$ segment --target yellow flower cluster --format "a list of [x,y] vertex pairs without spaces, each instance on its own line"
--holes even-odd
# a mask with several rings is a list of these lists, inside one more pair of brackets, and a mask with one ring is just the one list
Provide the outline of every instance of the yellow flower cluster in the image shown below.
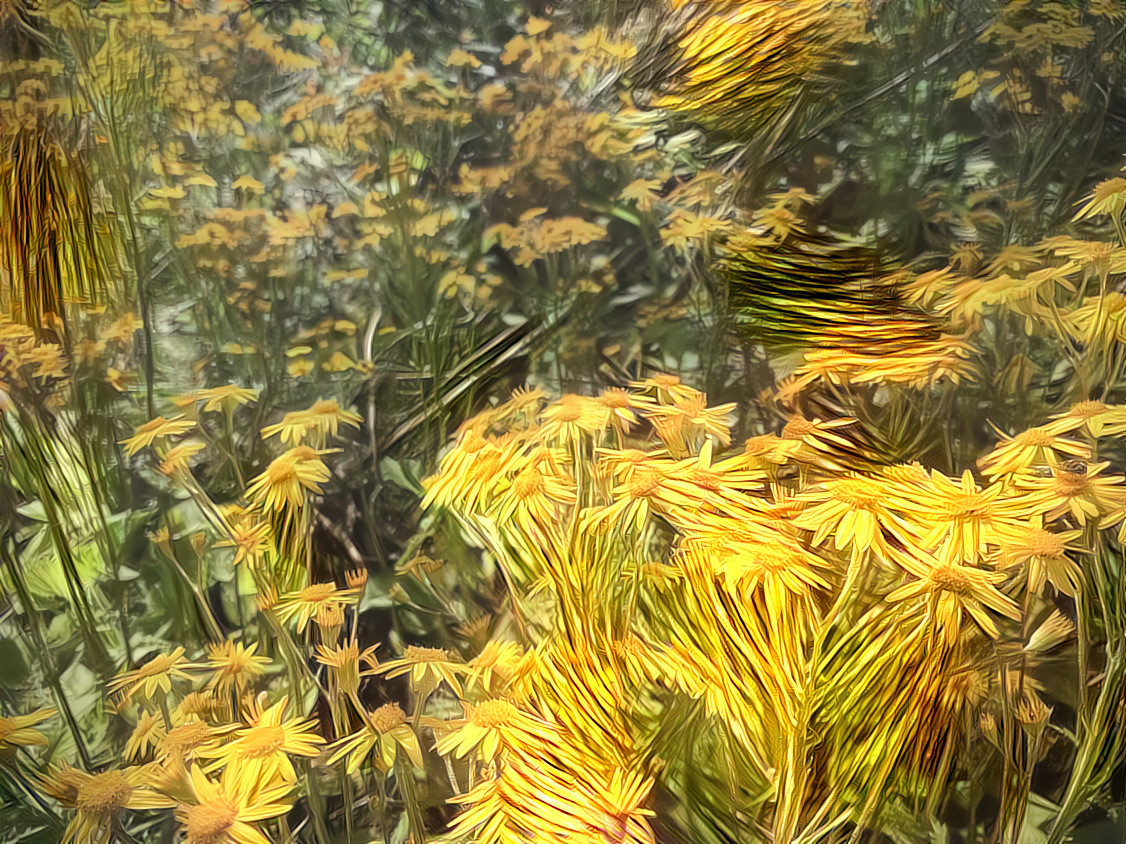
[[[566,396],[548,403],[538,391],[523,392],[466,423],[436,475],[426,481],[426,506],[444,508],[496,556],[516,591],[517,613],[537,629],[538,646],[507,668],[512,698],[501,698],[443,678],[464,700],[465,724],[438,742],[438,753],[474,757],[493,777],[464,796],[467,808],[454,827],[495,841],[529,827],[529,812],[558,827],[598,814],[577,788],[561,813],[528,796],[534,788],[553,794],[562,787],[541,777],[571,758],[600,775],[608,794],[614,766],[644,794],[643,739],[626,726],[645,719],[630,711],[656,683],[702,702],[706,716],[734,741],[757,786],[774,804],[774,837],[798,838],[809,815],[856,817],[893,794],[913,795],[944,774],[941,747],[974,738],[967,726],[1012,706],[1022,723],[1042,724],[1048,710],[1032,674],[1036,660],[1071,635],[1069,625],[1050,612],[1053,592],[1079,597],[1091,587],[1076,557],[1103,529],[1126,523],[1122,478],[1094,461],[1100,437],[1115,435],[1126,422],[1122,409],[1088,402],[1001,443],[981,460],[982,479],[968,470],[956,478],[918,466],[856,462],[851,420],[791,420],[781,437],[761,436],[727,457],[729,406],[708,407],[705,398],[670,375],[592,397]],[[644,840],[642,804],[632,802],[619,820]],[[1006,658],[993,642],[1015,642],[1020,658]]]

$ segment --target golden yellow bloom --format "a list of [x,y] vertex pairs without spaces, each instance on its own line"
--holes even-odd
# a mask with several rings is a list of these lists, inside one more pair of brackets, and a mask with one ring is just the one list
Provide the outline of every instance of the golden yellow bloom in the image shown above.
[[126,744],[123,757],[133,762],[145,757],[158,746],[158,742],[166,735],[165,723],[162,716],[156,713],[145,710],[141,710],[139,719]]
[[133,437],[120,441],[128,455],[133,455],[141,449],[152,444],[156,439],[182,434],[195,427],[195,421],[184,418],[182,414],[169,418],[158,416],[141,425],[136,430]]
[[1091,455],[1089,447],[1082,443],[1060,437],[1053,430],[1052,424],[1025,430],[1014,437],[1003,436],[1005,440],[978,463],[983,474],[989,478],[1020,473],[1038,467],[1045,467],[1070,458],[1090,459]]
[[179,765],[194,759],[203,758],[218,747],[221,737],[231,729],[227,727],[216,727],[203,721],[196,715],[182,715],[178,714],[173,717],[175,725],[156,741],[157,759],[166,764],[171,763]]
[[1118,218],[1126,208],[1126,179],[1115,177],[1099,183],[1094,189],[1089,200],[1073,217],[1074,222],[1098,215],[1107,215]]
[[438,742],[436,749],[440,755],[451,755],[460,759],[472,750],[478,750],[481,760],[491,762],[503,748],[514,746],[533,752],[540,738],[555,732],[551,725],[522,711],[511,702],[503,699],[490,699],[475,705],[466,704],[466,718],[459,727]]
[[77,811],[65,831],[62,840],[66,844],[99,844],[110,841],[115,821],[124,809],[155,809],[172,807],[174,802],[153,790],[147,783],[148,777],[144,768],[135,767],[92,774],[68,767],[50,770],[42,780],[45,791]]
[[164,452],[162,461],[159,465],[159,471],[166,475],[188,472],[190,458],[205,448],[204,444],[200,442],[185,442],[171,448]]
[[213,672],[206,687],[218,695],[226,694],[230,689],[240,696],[254,679],[262,674],[270,663],[268,658],[255,655],[259,644],[255,642],[247,646],[239,642],[226,641],[216,644],[209,644],[207,648],[209,658],[201,667]]
[[372,671],[361,671],[359,666],[361,661],[373,668],[379,664],[374,655],[377,646],[372,646],[360,652],[358,644],[354,639],[336,648],[321,644],[317,648],[317,660],[330,668],[338,691],[349,696],[357,694],[361,677],[371,675]]
[[308,447],[298,446],[288,451],[271,462],[267,470],[252,480],[247,490],[247,496],[255,506],[268,510],[280,510],[284,508],[299,509],[304,505],[306,492],[320,493],[320,484],[329,480],[330,472],[317,453]]
[[328,764],[332,764],[348,756],[347,773],[353,773],[369,758],[380,771],[389,771],[394,764],[397,750],[401,746],[415,767],[422,768],[424,764],[421,748],[417,737],[408,723],[404,711],[395,703],[390,703],[364,714],[364,723],[358,732],[341,739],[333,745],[333,752]]
[[814,531],[812,544],[818,547],[831,533],[836,549],[864,551],[874,547],[879,554],[886,554],[886,541],[883,525],[892,521],[891,513],[884,504],[889,490],[877,479],[855,475],[822,483],[817,489],[799,494],[798,499],[809,503],[804,510],[793,522],[795,526]]
[[298,631],[303,632],[311,619],[312,620],[328,606],[333,605],[342,608],[354,602],[361,594],[359,589],[339,589],[334,583],[320,583],[310,585],[295,593],[288,593],[280,597],[273,609],[280,622],[288,623],[296,618]]
[[198,391],[194,397],[195,401],[205,401],[202,408],[204,412],[221,411],[229,413],[239,406],[247,404],[257,399],[258,390],[243,388],[230,384],[221,386]]
[[540,417],[542,426],[541,435],[543,442],[564,445],[577,442],[585,437],[594,436],[606,429],[610,419],[610,409],[597,399],[568,393],[556,401],[549,403],[541,412]]
[[939,626],[948,647],[953,647],[962,633],[963,610],[991,637],[996,638],[1000,635],[997,626],[985,609],[991,609],[1014,620],[1021,620],[1020,608],[1009,598],[995,587],[1007,579],[1005,573],[986,571],[952,563],[940,563],[929,570],[924,578],[905,585],[888,594],[886,600],[892,603],[926,596],[928,617]]
[[1006,488],[1000,484],[979,488],[968,469],[957,484],[940,472],[932,471],[930,483],[915,490],[893,493],[888,497],[887,505],[902,514],[900,524],[922,549],[930,552],[943,551],[949,561],[972,563],[981,559],[1001,531],[1019,526],[1028,509],[1022,498],[1006,495]]
[[284,712],[289,697],[283,697],[277,704],[259,712],[250,726],[235,731],[231,740],[219,747],[208,752],[208,756],[216,761],[207,769],[210,773],[225,765],[224,781],[250,793],[265,783],[271,783],[277,780],[288,783],[296,782],[296,772],[289,758],[290,755],[310,757],[318,755],[325,740],[315,732],[316,724],[313,720],[296,720],[284,721]]
[[1080,525],[1085,525],[1088,520],[1098,521],[1101,517],[1114,511],[1121,494],[1117,487],[1123,480],[1121,476],[1106,476],[1099,473],[1110,464],[1105,462],[1097,464],[1084,464],[1075,471],[1069,465],[1053,465],[1050,477],[1017,476],[1015,483],[1019,489],[1026,491],[1031,511],[1050,521],[1068,514]]
[[169,654],[159,654],[137,669],[123,673],[109,682],[108,688],[111,693],[121,692],[127,700],[140,691],[142,698],[149,699],[158,690],[166,694],[170,691],[173,678],[190,679],[189,671],[199,667],[183,658],[185,648],[179,647]]
[[1075,598],[1081,590],[1082,574],[1078,565],[1068,556],[1068,552],[1077,550],[1071,543],[1083,535],[1081,530],[1051,532],[1044,530],[1042,517],[1035,517],[1030,524],[1014,531],[1007,531],[1001,543],[1001,563],[1003,567],[1024,566],[1027,572],[1028,590],[1035,594],[1042,594],[1045,583],[1050,583],[1059,591]]
[[175,811],[176,820],[181,824],[184,844],[269,844],[269,840],[252,823],[285,814],[291,808],[284,800],[292,788],[289,783],[267,786],[256,784],[249,788],[229,780],[226,771],[218,783],[211,779],[196,765],[190,771],[191,801],[179,803]]
[[413,646],[407,646],[404,651],[402,657],[391,660],[378,666],[376,673],[385,674],[390,678],[408,674],[412,691],[421,696],[426,696],[444,681],[461,697],[462,691],[457,675],[465,672],[465,666],[452,662],[448,653],[443,649]]
[[216,542],[216,547],[235,547],[234,566],[247,561],[252,566],[256,566],[273,547],[272,531],[269,523],[246,518],[231,526],[229,538]]
[[31,727],[46,720],[54,715],[56,710],[52,708],[43,708],[23,716],[0,717],[0,754],[13,748],[21,746],[44,745],[48,744],[46,736]]
[[358,427],[362,420],[358,414],[341,409],[337,400],[321,400],[316,402],[306,410],[287,413],[280,422],[263,428],[261,432],[263,439],[279,435],[283,442],[296,446],[308,437],[311,432],[315,435],[312,439],[319,445],[325,443],[329,437],[335,437],[341,424]]
[[478,685],[486,692],[490,691],[495,683],[500,688],[507,687],[525,653],[516,642],[489,640],[478,655],[469,661],[465,672],[467,676],[466,685],[467,691]]
[[1120,436],[1126,432],[1126,406],[1120,405],[1108,406],[1097,400],[1090,400],[1076,403],[1066,413],[1057,414],[1052,417],[1054,421],[1045,426],[1061,432],[1068,432],[1084,429],[1092,438]]

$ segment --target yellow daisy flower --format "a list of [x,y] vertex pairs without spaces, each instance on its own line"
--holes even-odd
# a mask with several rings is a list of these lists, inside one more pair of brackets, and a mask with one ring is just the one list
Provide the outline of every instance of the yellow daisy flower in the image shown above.
[[139,692],[142,698],[149,700],[158,689],[165,694],[171,692],[172,679],[190,679],[189,671],[199,667],[183,658],[185,648],[179,647],[169,654],[159,654],[137,669],[123,673],[109,682],[108,689],[111,693],[122,693],[127,701]]
[[53,708],[42,708],[24,716],[0,717],[0,754],[19,746],[47,745],[48,741],[44,735],[32,727],[52,717],[57,711]]
[[457,728],[438,742],[436,749],[439,754],[460,759],[473,750],[477,750],[481,759],[486,762],[491,762],[501,750],[513,746],[528,749],[554,732],[551,725],[522,711],[511,702],[503,699],[490,699],[475,705],[466,704],[466,717]]
[[135,431],[134,436],[120,442],[124,447],[126,454],[131,456],[143,448],[150,445],[157,439],[182,434],[193,428],[196,423],[189,419],[184,419],[183,414],[168,418],[158,416],[139,426]]
[[349,588],[339,589],[334,583],[321,583],[310,585],[297,592],[282,595],[273,606],[273,610],[280,622],[284,624],[296,619],[298,632],[303,632],[310,621],[314,619],[329,606],[344,607],[354,602],[361,595],[361,590]]
[[202,410],[206,412],[221,411],[229,413],[239,406],[245,405],[257,399],[258,390],[243,388],[231,384],[221,386],[198,391],[194,397],[196,401],[205,401]]
[[1015,479],[1015,485],[1026,492],[1030,510],[1049,521],[1069,514],[1079,526],[1086,525],[1088,520],[1099,521],[1104,515],[1114,512],[1121,494],[1117,487],[1124,479],[1120,476],[1109,476],[1099,474],[1110,462],[1103,462],[1098,464],[1083,464],[1077,468],[1064,464],[1054,464],[1049,477],[1019,476]]
[[1067,554],[1079,550],[1070,544],[1083,535],[1081,530],[1050,532],[1043,529],[1042,517],[1035,517],[1028,525],[1014,531],[1007,532],[1001,543],[1000,562],[1001,567],[1024,566],[1027,572],[1028,590],[1035,594],[1042,594],[1045,583],[1050,583],[1059,591],[1075,598],[1081,589],[1082,575],[1080,568]]
[[448,653],[443,649],[412,646],[407,646],[401,657],[382,664],[375,669],[377,674],[386,674],[389,679],[408,674],[412,690],[423,698],[445,681],[461,697],[462,691],[457,675],[465,672],[465,666],[452,662]]
[[299,446],[289,450],[270,463],[266,471],[252,480],[247,490],[247,496],[254,505],[265,510],[299,509],[304,505],[306,492],[320,493],[320,485],[330,479],[330,473],[317,452],[307,446]]
[[207,684],[207,688],[219,696],[233,690],[240,696],[254,679],[262,674],[270,663],[268,657],[256,656],[258,642],[252,643],[248,646],[238,642],[226,641],[220,643],[207,645],[209,659],[200,666],[213,672]]
[[1014,437],[1003,436],[1004,441],[978,463],[983,474],[989,478],[1026,472],[1032,468],[1049,466],[1056,462],[1073,458],[1088,460],[1091,456],[1090,448],[1083,443],[1058,436],[1050,424],[1024,431]]
[[76,810],[75,816],[68,825],[62,839],[65,844],[107,844],[111,839],[116,820],[124,809],[155,809],[172,807],[175,802],[153,790],[148,783],[148,774],[145,768],[135,767],[92,774],[69,767],[50,771],[44,779],[45,790],[55,798],[64,797],[60,802]]
[[286,814],[291,806],[284,800],[291,790],[291,782],[261,788],[257,783],[249,788],[231,781],[226,772],[218,782],[210,778],[197,766],[193,766],[190,773],[190,796],[188,801],[178,803],[174,816],[181,826],[183,844],[269,844],[269,839],[253,823]]
[[347,773],[354,773],[368,758],[380,771],[389,771],[394,764],[397,750],[401,746],[415,767],[422,768],[424,764],[421,748],[417,737],[407,722],[406,713],[395,703],[390,703],[364,714],[364,724],[359,731],[336,742],[333,746],[333,752],[328,764],[333,764],[347,756]]
[[940,563],[927,571],[926,577],[900,587],[887,595],[886,600],[891,603],[922,597],[926,597],[928,617],[939,626],[948,647],[953,647],[962,633],[963,612],[967,613],[989,636],[996,638],[1000,635],[997,626],[986,610],[990,609],[1016,621],[1020,621],[1021,613],[1015,602],[995,587],[1008,578],[1002,573],[977,569],[962,565],[947,562]]
[[284,712],[289,698],[284,696],[278,703],[257,713],[251,725],[235,731],[230,741],[207,753],[215,761],[208,768],[209,773],[225,766],[224,781],[233,783],[237,789],[251,792],[262,784],[278,780],[288,783],[296,782],[296,772],[288,756],[317,756],[325,739],[315,733],[316,722],[312,720],[284,720]]

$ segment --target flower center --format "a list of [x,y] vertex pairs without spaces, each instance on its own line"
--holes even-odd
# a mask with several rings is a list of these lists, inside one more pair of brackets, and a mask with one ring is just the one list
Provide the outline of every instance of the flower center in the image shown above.
[[1054,438],[1047,432],[1039,428],[1032,428],[1021,433],[1014,438],[1014,443],[1020,446],[1029,448],[1034,447],[1047,447],[1051,445]]
[[527,499],[540,493],[544,489],[543,475],[537,470],[530,467],[518,473],[513,481],[512,492],[521,500]]
[[7,740],[8,737],[15,733],[16,729],[14,722],[10,718],[0,717],[0,744]]
[[94,814],[108,815],[117,812],[129,801],[132,789],[125,775],[119,771],[107,771],[93,776],[78,787],[76,805],[79,810]]
[[787,422],[783,429],[782,434],[783,439],[801,439],[812,434],[816,431],[816,426],[808,420],[800,417],[796,417]]
[[398,704],[390,703],[382,706],[370,713],[369,717],[374,728],[381,733],[385,733],[396,727],[406,723],[406,717],[404,712]]
[[1106,411],[1106,407],[1102,402],[1095,400],[1089,400],[1078,403],[1072,407],[1069,415],[1080,418],[1087,419],[1101,414]]
[[290,460],[283,459],[279,459],[272,462],[267,470],[267,476],[270,484],[274,486],[278,486],[290,483],[296,479],[297,473],[296,468]]
[[878,485],[865,479],[846,479],[836,483],[832,491],[835,498],[855,509],[874,509],[880,502],[882,494]]
[[1054,479],[1055,492],[1062,497],[1075,497],[1084,494],[1090,487],[1089,479],[1086,474],[1067,472],[1059,472]]
[[641,466],[637,471],[633,480],[629,486],[629,493],[631,497],[636,498],[646,497],[660,486],[662,478],[661,474],[651,467]]
[[1047,531],[1037,529],[1029,531],[1025,538],[1024,545],[1029,554],[1039,557],[1058,557],[1064,553],[1064,543],[1058,536]]
[[193,844],[219,844],[227,839],[227,833],[237,820],[238,812],[237,807],[228,799],[220,797],[191,808],[187,815],[186,823],[187,841]]
[[328,583],[319,583],[308,586],[301,590],[298,601],[308,603],[320,603],[329,599],[336,591],[334,584]]
[[961,596],[970,595],[972,588],[964,573],[949,567],[934,568],[930,573],[930,580],[939,590],[952,592]]
[[519,712],[514,705],[507,701],[501,700],[487,700],[482,703],[474,710],[472,718],[473,723],[485,729],[490,729],[512,724]]
[[277,754],[285,743],[286,735],[284,728],[279,725],[263,725],[249,729],[241,741],[241,756],[252,759]]

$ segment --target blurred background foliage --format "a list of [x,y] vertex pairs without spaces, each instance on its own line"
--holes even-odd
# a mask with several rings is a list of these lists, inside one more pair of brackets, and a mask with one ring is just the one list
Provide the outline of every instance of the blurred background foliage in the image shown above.
[[[12,0],[0,4],[0,696],[4,718],[53,707],[43,746],[0,719],[4,840],[172,840],[186,821],[169,813],[101,814],[42,788],[35,775],[64,760],[91,774],[119,765],[140,718],[128,695],[106,696],[106,683],[183,647],[192,661],[233,636],[273,661],[258,683],[333,740],[349,733],[333,674],[313,650],[341,634],[384,664],[411,646],[441,649],[459,666],[521,632],[502,555],[440,509],[420,509],[424,486],[462,423],[523,387],[588,396],[667,372],[729,409],[732,439],[779,433],[792,420],[851,420],[845,441],[828,440],[829,464],[849,473],[913,460],[957,478],[993,446],[1082,401],[1122,402],[1126,310],[1121,152],[1126,144],[1123,9],[1117,1],[653,0],[602,2],[203,0],[196,2]],[[1057,603],[1084,628],[1076,649],[1084,680],[1053,703],[1091,767],[1069,780],[1068,760],[1048,759],[1020,801],[989,772],[959,779],[956,811],[857,813],[805,840],[1084,840],[1122,830],[1121,655],[1112,622],[1062,596]],[[426,765],[415,765],[409,738],[358,794],[350,776],[306,759],[287,820],[264,822],[277,840],[423,841],[448,829],[459,777],[425,741]],[[715,732],[702,739],[710,763],[676,768],[648,800],[658,841],[769,840],[777,795],[730,796],[758,776],[730,762]],[[421,733],[422,717],[452,720],[457,699],[364,669],[357,710],[400,704]],[[318,583],[350,590],[343,618],[303,606]],[[685,731],[661,721],[660,742],[677,745],[703,722],[685,714]],[[180,806],[203,805],[205,788],[181,784]],[[1097,455],[1122,472],[1122,447],[1112,440]],[[160,694],[169,731],[184,700]],[[1101,739],[1076,738],[1076,712],[1093,724]],[[1121,548],[1109,537],[1103,551],[1121,568]],[[624,794],[645,797],[638,783],[616,782]],[[612,840],[645,840],[624,826]]]

